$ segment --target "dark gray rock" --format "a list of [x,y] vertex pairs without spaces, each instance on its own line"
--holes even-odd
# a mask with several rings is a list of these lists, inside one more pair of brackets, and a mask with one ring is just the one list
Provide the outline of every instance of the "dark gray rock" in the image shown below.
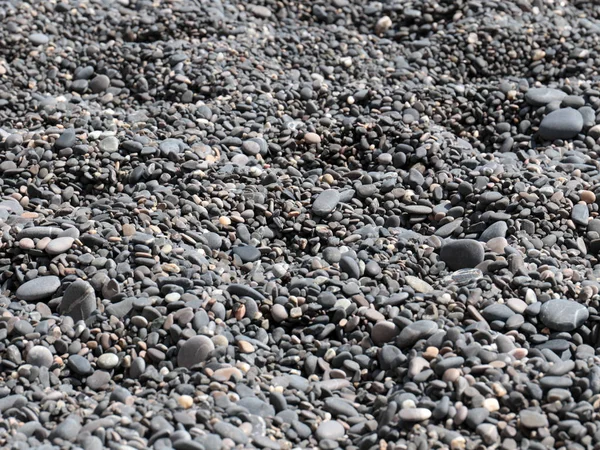
[[541,138],[545,140],[568,139],[575,137],[583,128],[583,117],[578,111],[572,108],[564,108],[552,112],[546,116],[545,116],[540,125],[540,129],[539,130]]
[[552,330],[561,331],[572,331],[578,328],[585,323],[589,316],[589,312],[587,307],[575,301],[566,299],[551,299],[542,304],[539,317],[543,324]]

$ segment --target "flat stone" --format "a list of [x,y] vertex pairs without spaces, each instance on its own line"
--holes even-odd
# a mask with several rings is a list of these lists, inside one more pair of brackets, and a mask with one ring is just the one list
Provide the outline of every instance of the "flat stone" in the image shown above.
[[241,260],[245,263],[258,261],[261,257],[261,253],[259,249],[253,246],[249,245],[245,245],[241,246],[233,247],[232,252],[233,254],[239,256]]
[[183,367],[190,368],[195,365],[204,362],[215,347],[211,339],[206,336],[194,336],[186,341],[180,348],[177,358],[178,366]]
[[76,142],[77,138],[76,137],[75,132],[71,127],[62,133],[60,137],[56,140],[54,145],[57,150],[59,150],[72,147]]
[[575,137],[583,128],[583,117],[578,111],[572,108],[566,108],[562,109],[556,110],[545,116],[540,125],[539,131],[542,139],[552,141],[558,139],[569,139]]
[[16,295],[18,299],[26,301],[35,301],[44,299],[54,294],[59,288],[61,284],[60,279],[56,276],[45,276],[36,278],[25,283],[18,288],[16,292]]
[[544,106],[552,102],[561,101],[567,96],[567,93],[561,90],[551,88],[543,87],[541,88],[531,88],[526,92],[525,97],[526,102],[533,106]]
[[587,307],[575,301],[566,299],[551,299],[542,304],[539,317],[544,325],[553,330],[560,331],[572,331],[578,328],[585,323],[589,316],[589,312]]
[[590,215],[589,210],[587,204],[583,203],[578,203],[573,206],[571,217],[574,223],[581,226],[587,227]]
[[495,303],[484,308],[481,312],[482,316],[489,322],[498,320],[504,322],[514,315],[516,314],[512,309],[505,304]]
[[344,426],[340,422],[336,421],[323,421],[318,427],[315,433],[315,435],[319,441],[327,439],[331,440],[335,440],[340,439],[344,437],[346,433]]
[[423,408],[408,408],[404,409],[401,409],[398,414],[400,419],[406,422],[418,422],[422,421],[427,420],[431,417],[432,413],[429,409]]
[[63,253],[70,249],[74,242],[74,239],[70,237],[60,237],[50,241],[44,250],[50,255],[58,255]]
[[420,320],[407,325],[400,333],[396,341],[399,348],[403,349],[411,346],[419,340],[430,336],[437,331],[439,327],[436,322],[429,320]]
[[49,38],[46,34],[40,33],[34,33],[29,35],[29,40],[32,44],[37,46],[46,44],[49,42]]
[[487,242],[495,238],[504,238],[508,230],[508,225],[502,221],[498,221],[489,226],[480,236],[479,240],[483,242]]
[[95,391],[102,389],[106,389],[108,386],[112,378],[110,373],[105,371],[100,370],[96,370],[95,372],[86,379],[86,383],[89,388]]
[[339,191],[333,189],[329,189],[320,193],[315,200],[312,206],[312,210],[315,215],[320,216],[326,216],[335,210],[340,201],[341,197]]
[[116,354],[112,353],[105,353],[98,357],[96,362],[97,366],[101,369],[107,370],[111,370],[118,366],[119,362],[119,358]]
[[442,247],[440,253],[440,259],[445,262],[449,269],[453,271],[466,268],[473,268],[483,261],[484,257],[484,249],[480,242],[470,239],[464,239],[460,240],[447,241]]
[[528,410],[521,410],[519,414],[520,422],[521,426],[528,429],[532,429],[546,427],[550,424],[549,423],[547,417],[543,414],[534,411]]
[[417,292],[422,293],[428,293],[433,292],[433,288],[431,285],[417,277],[409,275],[405,275],[405,282]]
[[213,427],[215,432],[219,434],[222,438],[226,439],[230,439],[237,444],[247,444],[249,440],[248,436],[239,428],[227,422],[221,421],[215,423]]
[[87,319],[97,307],[96,299],[96,295],[93,287],[86,281],[79,279],[69,285],[63,294],[63,296],[58,308],[59,314],[65,315],[73,318],[74,322]]
[[93,371],[92,367],[89,361],[85,357],[78,355],[71,355],[67,361],[67,365],[72,371],[78,375],[82,375],[86,376],[91,374]]

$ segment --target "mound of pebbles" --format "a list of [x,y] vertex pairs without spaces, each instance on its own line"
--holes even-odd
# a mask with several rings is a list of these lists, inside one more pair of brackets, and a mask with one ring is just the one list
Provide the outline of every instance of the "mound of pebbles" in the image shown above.
[[404,4],[347,0],[304,4],[282,0],[187,2],[110,1],[11,2],[0,8],[0,232],[0,441],[11,448],[160,449],[300,448],[353,449],[498,448],[502,449],[595,448],[600,442],[599,294],[600,86],[597,80],[600,16],[593,2],[417,0]]

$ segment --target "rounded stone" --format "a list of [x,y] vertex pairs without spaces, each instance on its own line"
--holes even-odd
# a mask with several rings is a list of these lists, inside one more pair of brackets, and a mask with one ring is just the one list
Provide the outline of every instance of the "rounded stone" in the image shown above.
[[543,324],[552,330],[569,332],[575,330],[585,323],[589,316],[589,312],[587,307],[575,301],[566,299],[551,299],[542,304],[539,317]]
[[76,322],[80,320],[84,320],[88,318],[96,308],[96,297],[94,289],[88,282],[80,279],[78,279],[68,286],[64,293],[58,308],[59,314],[69,316]]
[[177,358],[178,366],[183,367],[190,368],[195,365],[204,362],[208,356],[215,348],[214,344],[211,339],[206,336],[200,336],[195,336],[187,340],[180,348]]
[[38,345],[31,348],[27,354],[26,360],[28,364],[30,364],[34,366],[50,368],[52,366],[54,359],[51,351],[47,348],[40,345]]
[[318,427],[315,434],[318,440],[324,440],[326,439],[335,440],[343,438],[346,432],[344,426],[340,422],[336,421],[323,421]]
[[540,125],[539,131],[542,139],[552,141],[558,139],[569,139],[575,137],[583,128],[583,118],[580,112],[572,108],[566,108],[562,109],[556,110],[545,116]]
[[480,242],[470,239],[458,240],[450,241],[443,245],[440,252],[440,259],[445,262],[449,269],[453,271],[468,268],[473,268],[483,261],[484,257],[484,249]]
[[18,288],[16,292],[17,299],[28,301],[35,301],[44,299],[54,294],[60,288],[60,279],[56,276],[45,276],[36,278],[25,283]]
[[119,358],[116,354],[112,353],[104,353],[97,359],[96,363],[98,367],[105,370],[109,370],[113,369],[118,366],[119,362]]
[[74,242],[74,239],[71,237],[60,237],[54,239],[49,242],[45,249],[46,252],[50,255],[58,255],[63,253],[70,249]]
[[328,189],[320,193],[315,200],[312,206],[312,210],[315,215],[320,216],[326,216],[335,210],[341,199],[341,194],[336,190],[332,189]]

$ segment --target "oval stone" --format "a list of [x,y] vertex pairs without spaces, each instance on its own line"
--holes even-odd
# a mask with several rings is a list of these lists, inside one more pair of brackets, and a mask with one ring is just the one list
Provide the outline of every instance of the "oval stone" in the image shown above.
[[189,368],[206,360],[208,356],[214,349],[214,344],[211,339],[205,336],[194,336],[186,341],[181,347],[178,354],[177,361],[179,366]]
[[60,286],[60,279],[56,276],[44,276],[29,281],[20,286],[16,292],[17,299],[28,301],[37,301],[48,297],[55,293]]

